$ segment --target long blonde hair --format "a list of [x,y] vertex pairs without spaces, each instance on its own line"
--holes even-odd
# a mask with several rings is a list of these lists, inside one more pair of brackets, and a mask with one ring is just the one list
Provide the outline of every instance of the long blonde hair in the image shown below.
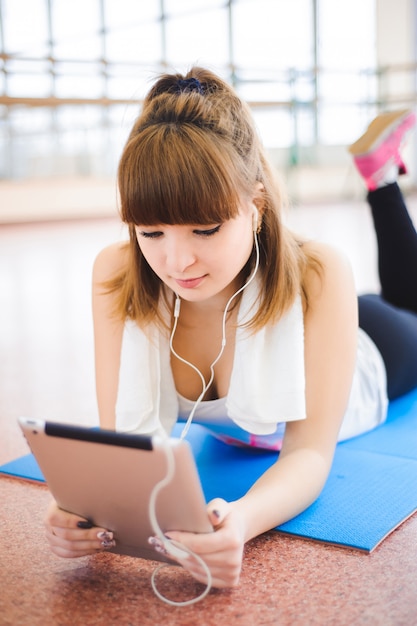
[[[241,198],[253,198],[255,188],[261,189],[255,198],[262,220],[258,237],[260,252],[259,274],[261,287],[259,308],[249,324],[254,330],[277,320],[290,306],[299,292],[303,290],[303,277],[308,261],[300,241],[284,226],[281,191],[257,134],[249,107],[242,101],[228,84],[206,69],[194,67],[184,76],[180,74],[164,74],[153,86],[144,101],[141,113],[135,122],[123,151],[118,168],[118,183],[121,205],[121,218],[129,227],[130,242],[125,269],[105,285],[116,294],[116,315],[133,318],[142,326],[153,321],[161,321],[160,304],[165,291],[162,283],[142,256],[135,234],[135,225],[176,224],[206,224],[221,223],[237,215]],[[253,253],[242,273],[242,280],[248,275],[254,261]]]

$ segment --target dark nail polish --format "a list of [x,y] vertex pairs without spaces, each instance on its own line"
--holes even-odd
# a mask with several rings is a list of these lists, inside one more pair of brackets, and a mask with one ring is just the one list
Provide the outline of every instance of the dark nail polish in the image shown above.
[[89,529],[93,527],[93,525],[91,521],[87,520],[83,521],[79,521],[77,524],[77,527],[81,529]]

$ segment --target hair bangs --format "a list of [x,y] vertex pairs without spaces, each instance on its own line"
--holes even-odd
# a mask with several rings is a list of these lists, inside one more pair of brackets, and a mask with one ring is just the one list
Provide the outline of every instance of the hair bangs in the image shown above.
[[119,189],[121,201],[121,215],[124,222],[147,225],[164,224],[210,224],[221,223],[236,216],[238,212],[241,199],[241,189],[246,181],[242,181],[233,159],[220,137],[206,132],[194,124],[151,125],[141,131],[128,142],[119,167]]

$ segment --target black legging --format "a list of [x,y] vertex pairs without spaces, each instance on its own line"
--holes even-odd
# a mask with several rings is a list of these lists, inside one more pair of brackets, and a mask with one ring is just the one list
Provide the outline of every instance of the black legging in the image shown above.
[[378,265],[381,287],[381,295],[364,295],[359,297],[359,325],[372,339],[378,348],[384,361],[387,373],[388,398],[393,399],[417,387],[417,233],[406,207],[399,186],[395,183],[369,193],[368,198],[373,218],[378,247]]

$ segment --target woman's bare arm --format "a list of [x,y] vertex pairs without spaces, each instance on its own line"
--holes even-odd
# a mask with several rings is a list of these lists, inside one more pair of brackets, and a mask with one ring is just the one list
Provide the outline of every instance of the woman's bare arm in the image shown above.
[[115,276],[123,267],[126,257],[126,251],[123,244],[113,244],[100,252],[95,261],[93,271],[93,311],[95,355],[96,389],[100,422],[101,428],[114,429],[116,419],[115,410],[119,377],[120,357],[124,322],[114,315],[114,294],[106,292],[103,283]]

